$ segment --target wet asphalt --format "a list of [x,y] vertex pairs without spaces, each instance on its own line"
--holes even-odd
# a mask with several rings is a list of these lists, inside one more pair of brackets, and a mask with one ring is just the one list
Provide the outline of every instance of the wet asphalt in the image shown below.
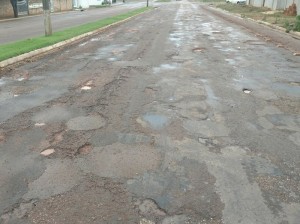
[[[233,224],[295,224],[299,223],[300,199],[300,57],[293,56],[291,46],[278,47],[278,42],[285,34],[263,29],[264,35],[271,34],[267,38],[259,33],[263,26],[251,23],[252,30],[234,22],[234,17],[210,10],[196,2],[179,1],[168,3],[157,3],[156,8],[127,22],[59,50],[1,70],[0,89],[0,223],[99,223],[180,224],[184,223]],[[300,43],[295,41],[295,48],[299,48]]]

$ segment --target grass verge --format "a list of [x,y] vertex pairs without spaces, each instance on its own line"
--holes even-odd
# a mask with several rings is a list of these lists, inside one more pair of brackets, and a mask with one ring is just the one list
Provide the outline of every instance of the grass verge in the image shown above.
[[95,22],[89,23],[75,27],[69,28],[65,30],[57,32],[54,32],[52,36],[46,37],[45,36],[33,38],[28,39],[8,44],[0,45],[0,62],[10,58],[38,49],[49,46],[68,39],[106,26],[123,20],[130,17],[141,13],[150,9],[150,7],[146,8],[137,9],[127,13],[115,16],[100,20]]
[[281,27],[282,27],[286,28],[286,24],[293,24],[297,21],[295,16],[287,16],[283,14],[283,11],[271,11],[270,9],[262,7],[255,7],[250,5],[225,3],[226,4],[218,4],[217,7],[230,12],[239,14],[244,18],[251,18],[255,20],[267,22],[271,24],[275,24]]

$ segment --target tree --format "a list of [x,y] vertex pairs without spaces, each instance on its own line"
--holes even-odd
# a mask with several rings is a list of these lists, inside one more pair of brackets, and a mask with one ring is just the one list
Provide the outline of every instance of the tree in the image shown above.
[[17,4],[17,0],[10,0],[11,4],[13,8],[14,16],[16,19],[18,16],[18,11]]
[[44,13],[44,20],[45,32],[45,36],[51,36],[52,34],[52,27],[50,13],[50,0],[42,0]]

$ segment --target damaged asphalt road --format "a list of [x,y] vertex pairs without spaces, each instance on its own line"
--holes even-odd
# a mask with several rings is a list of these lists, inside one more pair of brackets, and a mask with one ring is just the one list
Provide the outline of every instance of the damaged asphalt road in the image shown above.
[[[2,70],[0,84],[0,223],[44,224],[87,223],[98,223],[181,224],[185,223],[230,224],[294,224],[299,223],[300,211],[300,57],[294,57],[289,47],[279,49],[270,36],[267,40],[259,34],[260,25],[253,25],[257,30],[250,31],[211,12],[197,3],[181,1],[172,3],[160,4],[158,8],[92,37],[76,43],[63,49]],[[299,49],[299,42],[295,41],[295,49]]]

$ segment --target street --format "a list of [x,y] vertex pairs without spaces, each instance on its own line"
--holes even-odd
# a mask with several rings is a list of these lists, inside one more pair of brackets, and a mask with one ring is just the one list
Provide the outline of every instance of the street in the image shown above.
[[0,70],[0,224],[87,224],[92,223],[167,224],[299,224],[300,212],[300,58],[292,54],[300,49],[300,41],[280,32],[253,22],[248,22],[200,3],[184,0],[157,4],[156,8],[119,25],[65,47]]
[[[126,4],[110,7],[91,9],[83,11],[72,11],[60,13],[55,13],[51,15],[52,26],[53,28],[53,32],[61,31],[67,28],[74,27],[91,22],[92,22],[124,13],[126,13],[134,9],[147,6],[145,2],[134,0],[129,0]],[[12,19],[0,21],[0,44],[4,44],[22,40],[35,37],[44,36],[45,31],[44,24],[44,15],[36,15],[34,16],[24,17],[16,19]]]

